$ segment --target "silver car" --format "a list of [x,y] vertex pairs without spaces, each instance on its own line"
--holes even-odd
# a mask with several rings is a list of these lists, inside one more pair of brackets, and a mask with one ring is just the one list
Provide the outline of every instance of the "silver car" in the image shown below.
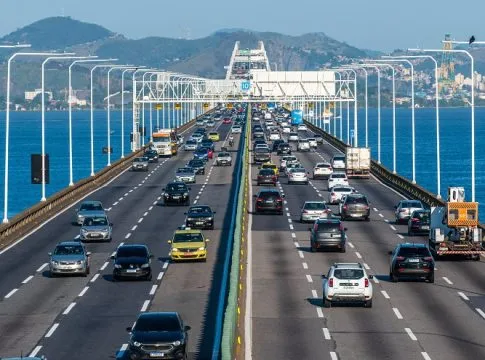
[[176,180],[179,181],[186,183],[195,183],[196,181],[196,174],[193,168],[188,167],[184,167],[182,168],[178,168],[175,175]]
[[228,152],[219,152],[217,156],[215,161],[215,165],[218,166],[231,166],[232,162],[232,157],[230,153]]
[[59,274],[80,274],[84,276],[88,275],[90,271],[89,257],[91,253],[86,251],[85,247],[82,243],[74,241],[67,241],[58,243],[53,252],[49,253],[49,267],[51,278]]
[[184,150],[187,151],[194,151],[196,150],[198,145],[196,140],[190,139],[189,140],[188,139],[184,145]]
[[131,170],[134,171],[143,171],[147,172],[148,170],[148,165],[149,161],[147,157],[138,157],[133,160]]
[[308,184],[309,182],[307,171],[303,168],[293,168],[288,171],[288,184],[299,183],[301,183]]
[[394,207],[395,209],[395,219],[396,223],[405,222],[407,222],[411,216],[412,213],[416,210],[424,210],[424,207],[420,200],[402,200]]
[[103,216],[99,216],[87,217],[85,218],[80,231],[80,240],[85,241],[99,241],[97,240],[106,241],[112,241],[112,225],[109,221],[106,215]]
[[320,218],[325,218],[330,216],[331,210],[327,206],[324,201],[306,201],[301,209],[300,222],[312,222]]
[[88,201],[83,201],[80,205],[76,210],[75,219],[74,224],[82,225],[85,217],[101,216],[106,215],[105,209],[100,201],[86,200]]

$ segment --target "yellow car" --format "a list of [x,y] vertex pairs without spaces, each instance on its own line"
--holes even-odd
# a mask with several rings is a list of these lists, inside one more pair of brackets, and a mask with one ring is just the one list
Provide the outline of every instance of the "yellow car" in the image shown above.
[[220,141],[220,136],[218,132],[209,132],[208,134],[208,138],[213,141]]
[[270,163],[269,162],[261,165],[260,169],[272,169],[277,177],[279,177],[279,169],[276,164]]
[[180,229],[175,231],[173,239],[167,242],[171,245],[170,256],[172,261],[197,260],[201,260],[205,262],[207,257],[207,250],[206,243],[210,240],[205,238],[200,230],[184,229]]

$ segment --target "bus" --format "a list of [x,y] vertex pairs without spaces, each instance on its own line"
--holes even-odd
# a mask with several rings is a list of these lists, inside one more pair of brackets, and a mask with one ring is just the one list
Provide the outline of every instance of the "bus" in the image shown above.
[[303,111],[301,110],[292,110],[291,113],[291,125],[296,126],[303,123]]

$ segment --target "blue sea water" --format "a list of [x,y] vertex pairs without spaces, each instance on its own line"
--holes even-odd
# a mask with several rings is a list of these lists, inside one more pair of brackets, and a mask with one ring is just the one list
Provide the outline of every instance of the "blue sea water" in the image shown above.
[[[35,204],[41,200],[41,185],[31,185],[31,154],[41,154],[41,112],[10,112],[10,118],[9,195],[8,217],[9,218]],[[46,193],[47,197],[67,187],[69,182],[68,112],[46,112],[45,132],[46,146],[46,152],[49,156],[50,168],[50,182],[46,187]],[[90,176],[91,170],[90,129],[90,111],[73,111],[73,170],[74,182]],[[130,133],[132,129],[132,111],[125,111],[125,134],[121,133],[121,111],[111,111],[110,121],[111,145],[113,152],[110,157],[112,163],[121,157],[121,143],[123,137],[126,155],[131,152],[130,143]],[[94,167],[96,173],[107,165],[108,155],[102,153],[102,148],[107,146],[107,114],[106,110],[94,111]],[[3,218],[4,201],[5,147],[5,112],[0,112],[0,180],[1,206],[0,213]],[[145,112],[146,141],[149,134],[149,111]],[[153,112],[153,126],[157,126],[156,117],[156,112]],[[160,110],[159,122],[161,128],[163,116]],[[165,120],[168,124],[169,118],[165,115]]]

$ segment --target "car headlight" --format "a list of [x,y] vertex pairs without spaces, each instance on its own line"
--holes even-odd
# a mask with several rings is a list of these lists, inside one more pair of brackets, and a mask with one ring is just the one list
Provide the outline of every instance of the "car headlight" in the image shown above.
[[57,261],[51,260],[51,264],[54,265],[59,265],[59,262]]
[[84,260],[78,260],[80,261],[76,261],[77,266],[78,265],[82,265],[84,262]]
[[206,219],[209,221],[212,221],[213,219],[214,218],[210,217]]
[[81,229],[81,233],[83,234],[87,234],[89,232],[85,229]]
[[193,221],[196,219],[192,218],[187,218],[187,221]]
[[177,248],[172,248],[172,252],[177,252],[180,250]]
[[182,196],[188,196],[189,195],[188,192],[186,192],[182,194],[184,195]]
[[119,269],[123,267],[119,264],[114,264],[114,268],[115,268]]
[[144,263],[146,264],[142,264],[141,267],[142,268],[147,268],[151,265],[148,263]]
[[203,251],[207,248],[203,247],[200,247],[199,246],[198,251]]
[[136,347],[140,347],[141,345],[142,344],[136,341],[132,341],[131,339],[130,344]]
[[172,343],[174,346],[178,346],[181,345],[181,341],[178,340]]

